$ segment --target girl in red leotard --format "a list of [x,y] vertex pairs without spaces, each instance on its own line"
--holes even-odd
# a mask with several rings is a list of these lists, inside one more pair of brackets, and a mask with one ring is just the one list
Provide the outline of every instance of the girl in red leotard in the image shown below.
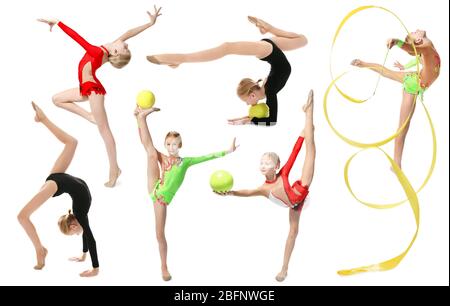
[[[105,44],[99,47],[90,44],[86,40],[73,30],[60,21],[51,19],[38,19],[38,21],[46,23],[50,26],[50,31],[52,31],[53,26],[58,25],[61,29],[81,46],[85,49],[86,53],[81,60],[79,64],[78,71],[79,87],[66,90],[59,93],[53,96],[53,100],[54,104],[80,116],[92,123],[97,124],[98,128],[106,146],[110,166],[109,175],[109,179],[105,184],[106,187],[114,187],[121,172],[117,161],[115,140],[110,129],[104,105],[104,96],[107,92],[95,75],[97,69],[101,67],[104,63],[109,62],[116,68],[122,68],[130,61],[131,55],[126,41],[154,25],[157,19],[160,15],[160,9],[155,6],[153,14],[147,12],[150,18],[149,22],[141,26],[132,29],[126,32],[113,42]],[[87,111],[74,102],[90,101],[91,112]]]

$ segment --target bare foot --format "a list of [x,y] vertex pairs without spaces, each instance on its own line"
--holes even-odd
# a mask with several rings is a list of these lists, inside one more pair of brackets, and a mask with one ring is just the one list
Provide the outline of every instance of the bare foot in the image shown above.
[[352,61],[351,64],[351,65],[362,68],[363,66],[364,68],[366,63],[358,59],[356,59]]
[[153,107],[148,109],[143,109],[138,106],[137,106],[134,112],[134,114],[138,119],[143,118],[145,119],[148,115],[154,112],[158,112],[161,110],[158,108]]
[[[400,170],[402,169],[401,164],[402,163],[395,162],[398,166]],[[395,173],[393,166],[390,167],[391,172]]]
[[280,271],[282,272],[278,273],[275,279],[279,282],[283,282],[286,279],[287,275],[287,271]]
[[117,180],[121,174],[121,170],[119,169],[116,171],[110,171],[110,176],[109,181],[104,184],[105,187],[112,188],[116,185]]
[[314,101],[314,95],[313,90],[310,90],[306,104],[304,104],[302,108],[305,113],[309,110],[311,110],[312,112]]
[[166,61],[163,59],[163,55],[154,55],[152,56],[147,56],[147,60],[154,64],[161,65],[166,65],[172,68],[176,68],[181,64],[168,61]]
[[170,281],[172,278],[170,274],[167,270],[163,270],[165,271],[162,271],[162,277],[164,281]]
[[270,32],[271,25],[261,19],[251,16],[248,16],[248,20],[252,23],[254,24],[258,27],[261,34],[265,34],[268,32]]
[[43,248],[36,253],[37,259],[37,263],[34,267],[35,270],[42,270],[45,265],[45,260],[48,253],[47,249],[45,247],[41,247]]
[[41,122],[47,118],[43,111],[40,109],[38,105],[33,102],[31,102],[32,106],[36,113],[35,116],[34,120],[37,122]]

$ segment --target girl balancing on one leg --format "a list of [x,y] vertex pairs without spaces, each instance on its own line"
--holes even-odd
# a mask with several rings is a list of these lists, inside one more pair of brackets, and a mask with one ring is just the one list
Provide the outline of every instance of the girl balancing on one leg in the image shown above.
[[[277,171],[280,166],[280,160],[277,154],[272,152],[266,153],[261,157],[260,171],[266,178],[265,183],[256,189],[232,191],[217,194],[224,195],[230,195],[242,197],[259,196],[264,196],[275,203],[285,207],[289,207],[289,215],[290,231],[286,242],[283,265],[281,270],[276,277],[276,280],[281,282],[286,278],[291,255],[294,248],[299,226],[299,220],[303,205],[313,178],[316,152],[314,138],[313,113],[313,92],[311,91],[309,95],[307,103],[302,107],[306,115],[305,126],[298,139],[288,160],[281,170]],[[288,178],[294,163],[304,142],[306,143],[306,153],[305,160],[303,165],[301,179],[295,182],[291,185]]]
[[[408,117],[414,113],[415,107],[415,101],[418,95],[423,96],[424,91],[430,87],[431,85],[439,76],[441,63],[439,55],[434,47],[432,42],[427,36],[425,31],[421,30],[417,30],[408,35],[404,41],[397,39],[389,39],[387,45],[389,49],[396,45],[409,54],[415,56],[414,47],[416,49],[422,68],[419,73],[415,72],[395,71],[390,70],[379,64],[364,62],[358,59],[352,61],[352,65],[363,68],[368,68],[380,74],[384,77],[388,78],[403,84],[403,96],[400,113],[400,118],[399,127],[403,126]],[[409,121],[403,131],[395,140],[394,159],[401,169],[403,151],[406,137],[409,127]],[[395,66],[401,70],[408,67],[411,67],[411,63],[405,67],[396,62]]]
[[278,107],[277,94],[285,85],[291,73],[291,67],[283,51],[288,51],[300,48],[307,44],[307,40],[305,36],[300,34],[289,32],[279,29],[260,19],[248,16],[249,21],[257,26],[262,34],[270,33],[276,36],[274,37],[255,42],[227,42],[215,48],[188,54],[165,54],[149,56],[147,58],[151,63],[168,65],[172,67],[176,67],[183,63],[204,62],[217,60],[228,55],[236,55],[255,56],[261,60],[267,62],[272,66],[268,76],[264,81],[262,85],[259,84],[263,80],[255,81],[248,78],[242,79],[237,88],[237,93],[240,99],[249,105],[256,105],[259,100],[266,98],[266,103],[269,108],[269,117],[265,118],[251,118],[248,116],[229,120],[229,124],[236,125],[247,124],[252,123],[258,125],[272,126],[276,124],[277,120]]
[[[53,96],[53,100],[54,104],[76,114],[97,125],[106,147],[109,161],[109,179],[105,184],[106,187],[114,187],[121,172],[117,161],[116,144],[109,125],[104,103],[106,91],[96,76],[96,72],[104,63],[109,62],[116,68],[122,68],[130,61],[131,55],[126,41],[154,25],[160,13],[161,8],[156,8],[153,14],[147,12],[151,20],[144,25],[131,29],[114,41],[103,45],[99,47],[91,45],[77,33],[63,23],[57,20],[43,19],[37,20],[50,25],[50,32],[56,24],[68,35],[83,47],[86,51],[86,53],[79,63],[78,71],[79,87],[66,90]],[[75,103],[89,100],[91,111],[90,113]]]
[[228,150],[200,157],[189,157],[181,158],[178,153],[182,146],[182,140],[180,134],[176,132],[169,132],[165,139],[165,145],[168,155],[163,154],[156,149],[153,143],[146,120],[147,116],[153,112],[160,110],[156,108],[144,109],[136,108],[135,113],[138,122],[141,141],[147,154],[147,161],[148,191],[154,204],[156,234],[159,246],[161,261],[162,279],[168,282],[171,278],[167,265],[167,244],[165,236],[165,227],[167,206],[170,204],[177,191],[182,184],[186,173],[189,168],[194,165],[224,156],[235,151],[237,147],[234,140],[230,149]]
[[84,261],[88,251],[90,254],[93,269],[82,272],[79,276],[86,277],[96,276],[99,272],[99,265],[97,256],[96,243],[92,232],[89,225],[88,213],[91,203],[91,197],[89,189],[87,185],[83,180],[65,173],[71,162],[75,153],[77,144],[77,140],[66,133],[49,120],[43,112],[36,104],[31,103],[36,113],[35,117],[35,121],[43,124],[58,140],[64,144],[64,149],[56,161],[45,183],[40,190],[20,212],[18,215],[18,219],[32,242],[35,248],[37,259],[36,270],[40,270],[44,267],[47,250],[43,245],[37,233],[36,229],[30,219],[31,215],[46,202],[49,198],[58,196],[64,193],[68,193],[72,199],[72,214],[70,210],[68,214],[61,217],[58,222],[59,227],[62,232],[67,235],[82,234],[83,248],[83,254],[79,257],[70,258],[74,261],[80,262]]

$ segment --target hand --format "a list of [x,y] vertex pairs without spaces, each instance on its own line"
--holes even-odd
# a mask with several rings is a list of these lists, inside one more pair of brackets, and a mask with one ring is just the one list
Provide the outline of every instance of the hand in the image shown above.
[[365,63],[362,61],[358,59],[356,59],[352,61],[351,64],[353,66],[359,67],[361,68],[362,66],[363,68]]
[[147,13],[149,15],[150,19],[150,24],[153,25],[155,24],[158,17],[162,15],[160,12],[162,7],[157,8],[155,4],[154,7],[154,14],[151,14],[148,10]]
[[83,271],[85,272],[80,273],[80,276],[83,277],[93,277],[98,275],[99,273],[99,268],[92,268],[94,269]]
[[400,70],[404,70],[405,68],[400,62],[396,61],[394,64],[394,67],[398,68]]
[[228,154],[235,152],[236,150],[240,145],[236,145],[236,138],[234,138],[232,144],[230,148],[227,152],[228,152]]
[[86,253],[84,253],[79,257],[73,257],[69,258],[69,261],[78,262],[84,262],[86,258]]
[[398,40],[396,39],[389,39],[387,42],[387,48],[390,49],[395,45],[396,45],[396,44]]
[[234,191],[222,192],[214,191],[212,191],[218,195],[223,196],[228,196],[233,195]]
[[242,125],[249,124],[251,121],[250,117],[247,116],[245,117],[233,119],[229,119],[228,122],[228,124],[233,125]]
[[50,33],[52,30],[53,26],[54,26],[60,21],[56,19],[47,19],[39,18],[41,19],[37,19],[37,21],[45,23],[49,25],[50,27]]

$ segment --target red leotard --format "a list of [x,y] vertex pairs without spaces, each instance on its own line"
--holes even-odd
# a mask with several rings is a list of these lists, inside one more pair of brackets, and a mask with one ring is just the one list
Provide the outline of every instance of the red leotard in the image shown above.
[[[297,141],[289,158],[286,163],[278,173],[281,177],[283,181],[283,185],[286,193],[291,203],[295,205],[300,204],[304,201],[309,192],[308,190],[308,186],[303,186],[301,180],[296,181],[291,187],[288,177],[290,172],[303,144],[304,138],[300,136]],[[296,190],[299,194],[293,191]]]
[[[58,22],[58,26],[68,35],[74,40],[82,47],[86,50],[86,53],[81,60],[79,64],[78,71],[78,75],[80,86],[80,94],[83,96],[89,96],[93,91],[97,94],[105,95],[106,91],[100,82],[97,78],[95,74],[96,70],[102,66],[103,62],[103,58],[106,52],[107,57],[109,54],[107,50],[103,47],[94,46],[87,42],[86,40],[73,30],[61,22]],[[82,76],[83,68],[90,63],[91,67],[91,71],[94,82],[90,81],[84,82]]]

